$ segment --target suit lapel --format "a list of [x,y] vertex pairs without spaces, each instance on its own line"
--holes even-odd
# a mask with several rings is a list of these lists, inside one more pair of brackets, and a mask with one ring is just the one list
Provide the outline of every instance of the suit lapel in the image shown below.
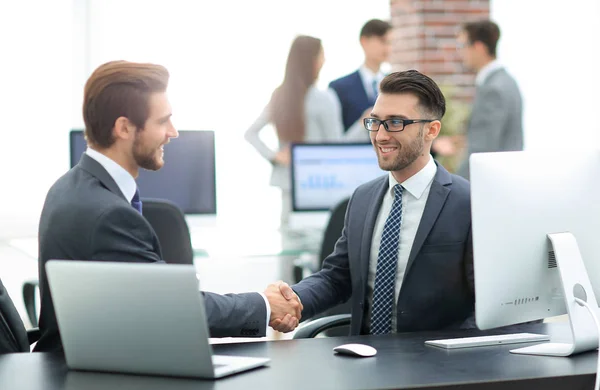
[[129,202],[123,194],[115,181],[101,164],[89,156],[84,152],[77,166],[86,171],[98,179],[102,184],[107,189],[123,198],[128,204]]
[[451,189],[452,180],[450,174],[440,165],[436,161],[437,169],[436,174],[432,182],[430,191],[420,223],[411,250],[404,275],[404,279],[407,276],[414,261],[430,231],[435,223]]
[[[360,274],[363,279],[362,284],[366,286],[368,275],[372,242],[372,237],[379,212],[384,196],[389,187],[389,179],[388,175],[384,175],[372,188],[371,194],[367,197],[367,201],[370,201],[370,206],[367,210],[365,220],[363,231],[360,254],[361,268],[362,272]],[[371,201],[375,199],[375,203]]]

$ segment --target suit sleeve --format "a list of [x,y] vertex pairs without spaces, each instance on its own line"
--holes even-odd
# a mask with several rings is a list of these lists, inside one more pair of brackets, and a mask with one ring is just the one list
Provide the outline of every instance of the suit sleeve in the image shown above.
[[206,312],[207,314],[211,337],[264,337],[266,334],[267,322],[267,309],[263,297],[258,293],[229,294],[221,295],[207,292],[203,292]]
[[352,287],[348,253],[347,230],[348,232],[348,218],[352,209],[352,197],[347,208],[343,231],[340,238],[336,243],[333,253],[324,260],[322,269],[318,272],[306,278],[292,287],[300,299],[304,308],[302,315],[303,319],[307,319],[348,300],[351,296],[352,292]]
[[[470,228],[465,250],[464,265],[465,280],[466,279],[468,291],[472,296],[474,302],[475,294],[474,276],[473,253],[473,248],[472,233]],[[477,328],[475,314],[474,310],[469,317],[464,321],[460,327],[462,329],[472,329]]]
[[150,227],[143,217],[135,210],[131,207],[122,207],[110,208],[98,217],[95,228],[91,236],[92,260],[109,261],[138,262],[163,262],[153,245],[154,241],[154,234]]
[[482,95],[476,109],[472,114],[468,137],[468,148],[469,154],[481,152],[490,152],[499,151],[502,143],[503,129],[505,128],[509,113],[507,100],[498,89],[490,89],[481,90]]

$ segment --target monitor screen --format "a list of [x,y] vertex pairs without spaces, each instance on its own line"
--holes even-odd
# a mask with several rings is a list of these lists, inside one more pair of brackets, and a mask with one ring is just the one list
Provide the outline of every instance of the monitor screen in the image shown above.
[[[175,203],[187,214],[216,214],[215,146],[214,131],[179,131],[179,137],[164,146],[164,166],[157,171],[140,170],[137,182],[142,198],[153,198],[166,199]],[[71,167],[77,164],[87,146],[82,130],[73,130],[70,134],[70,154]]]
[[360,185],[385,174],[379,167],[375,151],[370,143],[352,144],[346,143],[344,144],[293,144],[291,151],[292,199],[294,211],[322,211],[329,210],[338,203],[346,198],[350,197],[354,190]]
[[[555,151],[479,153],[470,156],[472,226],[477,325],[481,330],[566,314],[564,287],[569,291],[574,287],[561,280],[560,264],[561,254],[567,253],[568,271],[576,275],[576,257],[567,252],[557,251],[549,235],[568,232],[574,236],[591,284],[588,295],[600,296],[600,241],[597,236],[600,231],[600,203],[597,198],[600,190],[600,152],[583,150],[572,153],[563,150],[558,158]],[[582,286],[585,275],[579,274]],[[573,308],[574,302],[567,302]]]

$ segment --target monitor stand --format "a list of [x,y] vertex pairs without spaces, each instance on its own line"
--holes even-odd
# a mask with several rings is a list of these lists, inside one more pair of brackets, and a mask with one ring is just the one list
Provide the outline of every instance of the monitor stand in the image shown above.
[[591,308],[596,311],[597,319],[600,315],[600,311],[574,235],[569,232],[547,234],[554,251],[565,299],[568,316],[573,338],[571,343],[547,343],[511,350],[511,353],[520,354],[554,356],[568,356],[598,348],[598,329],[592,316],[588,309],[575,301],[576,297],[588,303]]

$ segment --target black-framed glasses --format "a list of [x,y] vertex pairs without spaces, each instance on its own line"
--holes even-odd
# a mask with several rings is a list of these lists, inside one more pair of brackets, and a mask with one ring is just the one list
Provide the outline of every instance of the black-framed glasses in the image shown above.
[[384,120],[373,118],[366,118],[363,120],[365,129],[371,132],[377,132],[382,124],[387,132],[400,132],[404,130],[405,126],[415,123],[432,122],[438,119],[405,119],[395,118]]

